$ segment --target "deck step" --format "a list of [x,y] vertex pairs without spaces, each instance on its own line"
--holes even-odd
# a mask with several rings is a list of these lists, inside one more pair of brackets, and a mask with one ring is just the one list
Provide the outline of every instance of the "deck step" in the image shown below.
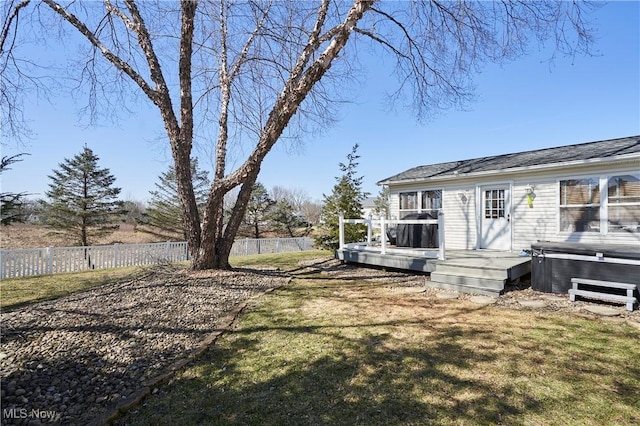
[[447,283],[431,280],[426,280],[426,286],[443,289],[450,290],[458,291],[463,293],[484,295],[496,297],[500,296],[501,292],[500,290],[489,288],[455,284]]
[[446,263],[442,263],[437,265],[434,272],[445,273],[451,275],[460,275],[464,276],[481,274],[483,277],[491,279],[498,279],[505,280],[509,278],[509,275],[507,270],[503,268],[491,267],[486,267],[466,266]]
[[438,268],[435,272],[431,273],[431,279],[438,282],[459,285],[481,288],[486,288],[500,291],[504,289],[506,278],[492,278],[491,275],[487,276],[483,271],[477,271],[477,273],[472,273],[468,271],[463,274],[446,272],[440,272]]

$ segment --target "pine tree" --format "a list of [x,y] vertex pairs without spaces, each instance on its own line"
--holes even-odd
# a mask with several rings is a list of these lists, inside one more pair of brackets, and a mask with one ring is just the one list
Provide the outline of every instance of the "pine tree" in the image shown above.
[[122,202],[116,199],[122,189],[111,186],[115,183],[115,177],[111,175],[109,169],[99,169],[98,164],[99,158],[85,145],[83,151],[71,159],[65,159],[49,177],[52,181],[46,194],[48,201],[43,201],[43,210],[45,217],[45,223],[56,232],[67,234],[82,246],[88,246],[92,239],[105,235],[118,228],[113,222],[121,212]]
[[267,190],[263,184],[259,182],[256,182],[253,187],[249,201],[247,205],[246,211],[243,222],[244,226],[247,230],[244,235],[250,235],[254,238],[261,238],[261,233],[270,220],[270,215],[272,208],[275,203],[271,198]]
[[389,209],[389,187],[385,185],[381,189],[374,201],[374,213],[387,219],[389,219],[390,210]]
[[[348,164],[340,163],[339,167],[344,174],[336,178],[337,182],[334,186],[331,195],[324,195],[324,203],[321,214],[322,227],[321,232],[316,238],[316,245],[324,248],[336,250],[339,246],[339,216],[342,212],[345,218],[360,218],[362,214],[362,203],[369,194],[362,191],[362,185],[363,177],[356,176],[358,163],[355,161],[361,156],[357,155],[358,144],[355,144],[350,154],[347,155]],[[345,224],[345,243],[362,241],[367,231],[365,226],[360,224]]]
[[[159,237],[166,239],[181,238],[187,240],[187,233],[182,214],[182,208],[178,196],[177,182],[175,170],[172,165],[168,171],[159,176],[159,181],[155,184],[156,190],[150,192],[151,198],[144,217],[139,223],[145,225],[144,231]],[[196,201],[201,214],[210,188],[210,182],[207,171],[198,170],[198,161],[195,157],[191,162],[191,171]]]
[[[24,218],[21,213],[25,193],[18,193],[2,192],[0,195],[0,225],[8,225],[15,222],[22,222]],[[15,155],[2,157],[0,161],[0,175],[4,172],[11,169],[8,166],[16,162],[21,161],[20,157],[29,154],[23,153]]]
[[308,235],[312,228],[311,227],[299,210],[295,209],[290,200],[284,199],[280,199],[274,206],[271,218],[275,230],[286,235],[293,238]]

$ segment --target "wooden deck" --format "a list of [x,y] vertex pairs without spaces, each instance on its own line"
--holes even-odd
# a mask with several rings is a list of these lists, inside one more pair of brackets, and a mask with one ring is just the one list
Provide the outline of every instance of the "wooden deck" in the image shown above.
[[430,279],[426,281],[426,285],[441,288],[465,292],[497,296],[503,292],[506,284],[515,282],[531,271],[531,256],[522,257],[515,253],[499,251],[481,250],[446,250],[446,260],[438,260],[438,249],[386,248],[384,255],[379,248],[365,244],[350,244],[335,253],[336,258],[346,262],[418,272],[430,274]]

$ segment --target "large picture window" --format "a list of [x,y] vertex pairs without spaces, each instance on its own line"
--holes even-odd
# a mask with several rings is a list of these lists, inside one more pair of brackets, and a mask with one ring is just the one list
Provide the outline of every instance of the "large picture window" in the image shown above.
[[636,233],[640,232],[640,173],[609,177],[607,194],[608,198],[608,232],[631,232]]

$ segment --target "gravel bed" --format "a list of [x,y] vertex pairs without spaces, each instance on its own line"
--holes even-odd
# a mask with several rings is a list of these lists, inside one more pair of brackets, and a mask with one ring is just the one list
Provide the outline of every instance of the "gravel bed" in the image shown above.
[[190,272],[184,269],[163,267],[134,280],[104,286],[49,302],[41,303],[2,314],[2,348],[0,352],[0,367],[2,410],[1,424],[51,424],[85,425],[91,423],[142,387],[145,381],[163,374],[171,364],[199,346],[206,337],[219,328],[223,317],[251,297],[287,283],[287,277],[276,270]]

